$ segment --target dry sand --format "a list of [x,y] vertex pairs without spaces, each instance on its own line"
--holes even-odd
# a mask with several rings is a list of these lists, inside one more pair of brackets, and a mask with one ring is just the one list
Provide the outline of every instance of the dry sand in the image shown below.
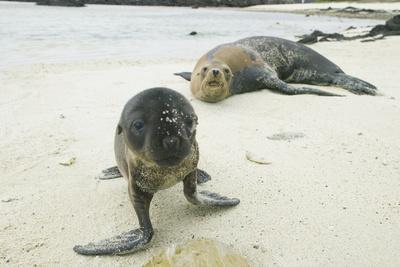
[[[187,82],[171,74],[176,71],[190,70],[197,59],[185,62],[99,62],[59,65],[39,65],[10,69],[0,73],[0,167],[0,265],[23,266],[139,266],[161,247],[195,237],[213,238],[231,245],[245,255],[253,266],[400,266],[400,49],[400,38],[393,37],[373,43],[348,42],[320,43],[312,47],[334,61],[348,73],[364,79],[378,86],[385,96],[356,96],[334,88],[330,90],[347,94],[344,98],[308,96],[283,96],[266,90],[232,97],[218,104],[209,104],[193,99]],[[166,86],[176,89],[191,99],[199,117],[198,140],[201,150],[200,166],[214,177],[204,188],[242,199],[239,207],[223,210],[212,210],[196,207],[185,201],[181,184],[156,194],[150,212],[156,232],[150,248],[144,251],[125,256],[86,257],[75,254],[72,249],[73,245],[111,236],[137,227],[137,221],[127,195],[127,186],[124,179],[100,181],[94,179],[101,169],[114,165],[113,150],[113,133],[123,105],[134,94],[152,86]],[[246,151],[270,161],[271,165],[259,165],[246,160]],[[289,133],[293,140],[279,140],[279,136],[268,138],[281,133]],[[76,156],[76,162],[69,167],[58,164]]]

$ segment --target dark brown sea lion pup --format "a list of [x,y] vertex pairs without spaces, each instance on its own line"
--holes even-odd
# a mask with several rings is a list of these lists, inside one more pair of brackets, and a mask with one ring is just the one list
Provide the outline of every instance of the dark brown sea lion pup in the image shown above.
[[338,96],[338,95],[312,88],[296,88],[286,83],[299,83],[317,85],[332,85],[341,87],[353,93],[376,95],[376,86],[346,74],[336,65],[315,51],[301,44],[280,38],[260,36],[247,38],[231,43],[220,45],[208,52],[199,59],[192,73],[188,72],[174,73],[191,82],[191,90],[194,96],[204,101],[211,102],[218,102],[232,95],[264,89],[270,89],[287,95],[312,94],[326,96]]
[[[118,236],[81,246],[74,246],[74,251],[80,254],[89,255],[114,254],[126,254],[142,249],[152,240],[153,230],[149,215],[150,203],[154,194],[159,190],[168,188],[183,181],[184,193],[187,200],[193,204],[207,206],[234,206],[240,203],[238,199],[225,197],[206,191],[197,191],[196,187],[198,178],[208,177],[207,173],[198,169],[199,151],[195,137],[196,133],[197,117],[189,101],[176,91],[165,88],[152,88],[139,93],[128,101],[124,108],[116,130],[115,139],[115,155],[119,171],[128,181],[129,196],[138,217],[140,228],[122,234]],[[109,168],[110,172],[116,172],[115,168]]]

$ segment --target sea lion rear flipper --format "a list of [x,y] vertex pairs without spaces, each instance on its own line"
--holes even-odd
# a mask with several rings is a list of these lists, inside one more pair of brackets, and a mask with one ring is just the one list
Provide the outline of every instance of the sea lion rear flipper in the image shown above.
[[352,76],[342,73],[338,73],[333,76],[333,84],[345,89],[355,94],[362,95],[360,94],[376,95],[377,93],[377,88],[373,85],[367,82]]
[[189,72],[182,72],[178,73],[174,73],[174,75],[179,76],[183,78],[188,81],[191,81],[191,74],[193,73]]
[[210,180],[211,180],[211,176],[206,172],[204,170],[198,169],[197,170],[197,182],[198,184],[202,184]]
[[230,198],[214,193],[207,191],[202,191],[198,192],[196,188],[197,188],[197,179],[196,170],[185,177],[183,181],[184,187],[184,193],[187,200],[191,203],[195,205],[210,206],[235,206],[239,204],[240,200],[236,198]]
[[96,177],[101,180],[105,180],[117,178],[123,177],[123,176],[120,172],[117,166],[113,166],[113,167],[108,168],[101,171],[101,174],[100,174]]
[[335,72],[318,72],[301,69],[299,70],[295,70],[290,77],[285,79],[286,82],[301,83],[316,85],[331,85],[340,87],[346,90],[355,94],[362,95],[360,94],[377,95],[377,88],[373,85],[367,82],[352,76],[343,73],[340,69]]

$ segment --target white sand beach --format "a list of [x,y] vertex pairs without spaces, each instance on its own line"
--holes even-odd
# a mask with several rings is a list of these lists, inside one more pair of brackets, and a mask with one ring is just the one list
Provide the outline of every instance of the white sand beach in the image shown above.
[[[388,37],[381,41],[362,43],[357,41],[347,42],[317,43],[313,48],[340,66],[345,72],[373,83],[381,90],[382,96],[357,96],[336,88],[323,88],[347,97],[287,96],[273,93],[267,90],[235,96],[217,104],[208,104],[193,98],[189,90],[189,84],[171,73],[191,69],[196,61],[196,54],[189,60],[138,61],[122,60],[95,60],[80,63],[34,64],[4,69],[0,73],[0,266],[141,266],[153,253],[171,244],[194,238],[207,237],[226,243],[242,253],[253,266],[400,266],[400,59],[400,37]],[[155,237],[147,250],[124,256],[86,257],[73,253],[72,246],[112,236],[137,227],[137,220],[128,198],[126,181],[122,179],[99,181],[94,178],[102,169],[114,165],[113,134],[123,106],[130,97],[144,89],[156,86],[165,86],[175,89],[190,99],[199,117],[197,139],[200,146],[200,167],[212,175],[212,180],[201,187],[240,199],[238,207],[224,210],[211,210],[191,205],[184,199],[181,184],[156,194],[151,206],[151,216],[155,230]],[[271,165],[259,165],[245,159],[246,151],[269,160]],[[300,138],[289,140],[274,140],[268,137],[282,133],[291,133]],[[59,164],[76,157],[76,162],[67,167]]]

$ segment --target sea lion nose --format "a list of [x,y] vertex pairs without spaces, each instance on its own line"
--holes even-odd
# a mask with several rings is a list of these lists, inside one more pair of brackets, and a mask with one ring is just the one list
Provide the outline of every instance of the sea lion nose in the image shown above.
[[163,142],[163,145],[164,149],[168,150],[177,149],[179,146],[180,142],[178,138],[176,137],[165,137],[162,142]]
[[220,72],[218,69],[212,69],[212,72],[215,77],[217,77]]

